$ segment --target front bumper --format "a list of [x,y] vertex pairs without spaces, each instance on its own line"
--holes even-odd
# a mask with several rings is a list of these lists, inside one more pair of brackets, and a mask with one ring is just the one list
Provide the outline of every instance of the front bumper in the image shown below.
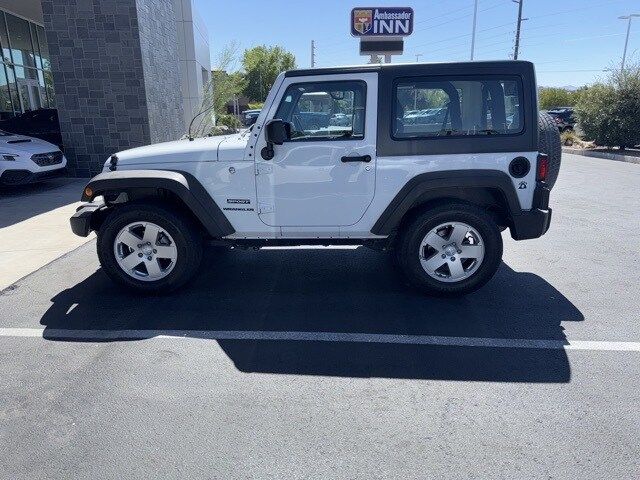
[[106,206],[102,203],[88,203],[80,206],[75,213],[70,219],[71,230],[75,234],[82,237],[87,237],[92,230],[92,220],[95,214],[102,210]]
[[7,185],[16,185],[27,184],[58,177],[64,176],[68,173],[66,167],[36,172],[24,169],[5,170],[0,177],[0,184]]

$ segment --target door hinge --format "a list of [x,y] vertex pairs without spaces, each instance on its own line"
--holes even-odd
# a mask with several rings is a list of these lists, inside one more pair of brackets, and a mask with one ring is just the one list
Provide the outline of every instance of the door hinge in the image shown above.
[[268,213],[273,213],[275,207],[271,204],[263,203],[259,203],[258,208],[258,212],[259,214]]
[[263,163],[257,163],[256,165],[256,169],[255,174],[257,175],[261,175],[273,173],[273,167],[271,164]]

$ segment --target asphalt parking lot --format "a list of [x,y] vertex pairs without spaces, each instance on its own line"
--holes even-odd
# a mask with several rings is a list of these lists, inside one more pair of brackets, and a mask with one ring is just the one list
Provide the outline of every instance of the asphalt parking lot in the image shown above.
[[516,243],[506,236],[504,263],[495,278],[482,290],[459,300],[433,299],[405,290],[386,255],[365,249],[286,249],[210,252],[196,281],[180,293],[161,298],[138,298],[116,289],[99,269],[93,240],[0,293],[0,478],[323,478],[638,478],[640,467],[640,165],[565,155],[563,170],[552,196],[554,216],[550,232],[541,239]]

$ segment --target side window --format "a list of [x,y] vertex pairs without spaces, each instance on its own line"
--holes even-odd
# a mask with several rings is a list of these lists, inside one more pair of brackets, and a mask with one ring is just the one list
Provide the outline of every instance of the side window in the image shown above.
[[361,81],[347,81],[343,82],[325,82],[293,84],[288,87],[283,97],[274,117],[292,123],[292,141],[364,139],[366,92],[366,83]]
[[392,128],[393,137],[397,139],[440,137],[507,135],[521,133],[523,129],[521,105],[521,82],[515,79],[485,78],[480,77],[471,79],[453,78],[449,79],[438,77],[437,80],[425,79],[414,79],[396,82],[394,89],[394,118]]
[[[426,134],[431,135],[437,135],[451,130],[451,116],[450,105],[452,98],[448,92],[436,84],[422,83],[424,84],[400,84],[397,88],[397,101],[399,105],[396,111],[396,136],[410,136]],[[456,101],[455,92],[451,92],[455,102]]]

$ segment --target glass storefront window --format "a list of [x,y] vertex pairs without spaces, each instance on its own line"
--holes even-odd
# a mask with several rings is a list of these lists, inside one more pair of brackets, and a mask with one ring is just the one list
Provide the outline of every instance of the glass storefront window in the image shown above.
[[50,60],[47,41],[44,29],[42,26],[37,25],[36,29],[40,50],[40,54],[42,62],[42,69],[50,69]]
[[23,107],[24,111],[29,111],[34,109],[34,105],[32,105],[29,88],[28,84],[22,83],[18,83],[18,91]]
[[35,58],[31,37],[29,22],[23,19],[7,14],[6,17],[10,44],[13,61],[16,65],[22,65],[28,67],[36,67]]
[[48,107],[51,108],[55,108],[55,94],[53,82],[53,76],[51,70],[44,70],[43,73],[45,86],[45,90],[47,95]]
[[36,24],[30,24],[30,28],[33,48],[35,56],[35,63],[38,70],[43,68],[39,45],[38,40],[36,28]]
[[12,116],[14,111],[9,88],[8,82],[4,65],[0,66],[0,119],[3,120]]
[[0,118],[30,110],[45,108],[55,108],[53,84],[48,48],[43,27],[5,12],[0,11],[0,44],[3,56],[2,74],[0,78]]
[[9,63],[12,61],[11,58],[8,40],[8,35],[6,29],[5,16],[3,12],[0,12],[0,42],[2,50],[3,61]]
[[7,77],[7,81],[13,104],[13,108],[15,113],[20,113],[25,110],[21,105],[17,87],[15,73],[13,67],[9,65],[5,65],[5,69]]

